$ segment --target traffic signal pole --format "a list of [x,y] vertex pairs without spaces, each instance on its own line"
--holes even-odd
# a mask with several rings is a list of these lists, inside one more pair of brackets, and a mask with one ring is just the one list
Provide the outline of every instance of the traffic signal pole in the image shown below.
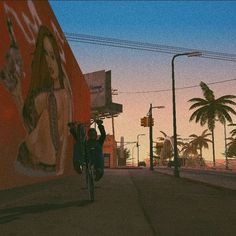
[[148,113],[147,116],[144,117],[140,119],[141,123],[141,126],[148,127],[149,127],[149,132],[150,148],[150,170],[154,170],[153,155],[153,133],[154,119],[152,117],[152,109],[156,108],[159,109],[164,108],[164,106],[154,106],[153,108],[152,104],[150,104],[150,108]]
[[153,170],[153,126],[151,125],[152,123],[152,104],[150,104],[149,115],[149,131],[150,147],[150,170]]

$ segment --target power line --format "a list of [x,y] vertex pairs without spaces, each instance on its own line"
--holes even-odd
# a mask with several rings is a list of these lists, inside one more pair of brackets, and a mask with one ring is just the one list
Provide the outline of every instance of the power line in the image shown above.
[[[156,52],[168,54],[174,54],[187,52],[196,51],[196,49],[188,49],[184,51],[169,50],[162,48],[150,48],[137,46],[127,45],[129,44],[125,45],[126,44],[121,45],[110,42],[105,42],[93,41],[89,41],[82,39],[79,40],[75,39],[68,39],[68,41],[85,43],[98,45],[103,46],[108,46],[112,47],[129,49],[145,51],[154,52]],[[224,56],[222,56],[219,54],[208,54],[208,55],[202,51],[199,51],[203,54],[199,57],[205,58],[218,60],[225,61],[236,62],[236,58]]]
[[[172,46],[152,43],[142,42],[113,38],[96,36],[84,34],[70,33],[64,32],[65,35],[68,41],[75,42],[85,43],[98,45],[129,49],[139,50],[146,51],[163,53],[168,54],[174,54],[190,52],[197,51],[202,53],[200,57],[205,58],[218,60],[225,61],[236,62],[236,54],[217,52],[206,50],[201,50],[190,48]],[[144,91],[121,91],[117,93],[121,94],[123,93],[130,94],[153,93],[155,93],[171,91],[171,89],[160,89],[162,90]],[[211,82],[207,83],[208,85],[215,84],[223,83],[233,81],[235,81],[236,79],[231,79],[227,80]],[[177,88],[175,89],[178,90],[190,89],[192,88],[199,87],[199,85],[191,85],[193,86],[188,86]]]
[[[123,92],[121,91],[117,93],[121,94],[136,94],[149,93],[153,93],[168,92],[173,90],[171,89],[163,89],[159,90],[155,90],[139,91],[124,91]],[[207,85],[218,84],[234,81],[236,81],[236,77],[235,79],[231,79],[219,81],[212,82],[206,83]],[[176,88],[176,90],[181,90],[195,88],[201,86],[199,85],[194,85],[190,86],[187,86]]]
[[104,37],[88,35],[85,34],[69,33],[66,32],[64,33],[68,41],[75,42],[94,44],[103,46],[116,47],[121,48],[138,50],[154,52],[170,54],[174,54],[188,52],[197,51],[201,52],[202,55],[200,57],[219,60],[226,61],[236,62],[236,54],[217,52],[206,50],[201,50],[190,48],[171,46],[151,43],[134,41],[128,40],[123,40],[121,39]]

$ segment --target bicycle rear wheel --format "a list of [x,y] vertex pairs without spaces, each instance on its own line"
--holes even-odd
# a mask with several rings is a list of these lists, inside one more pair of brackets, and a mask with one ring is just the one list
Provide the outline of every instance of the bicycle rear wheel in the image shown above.
[[86,178],[87,187],[88,193],[88,197],[90,201],[94,201],[94,182],[93,173],[91,167],[87,169]]

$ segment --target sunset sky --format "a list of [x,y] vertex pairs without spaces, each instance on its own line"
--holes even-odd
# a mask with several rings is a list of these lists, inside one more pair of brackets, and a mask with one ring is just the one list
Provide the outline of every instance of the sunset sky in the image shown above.
[[[90,35],[153,43],[172,46],[214,51],[234,54],[236,50],[236,1],[190,1],[167,1],[49,1],[64,32]],[[118,89],[118,95],[113,97],[113,101],[123,104],[123,113],[115,119],[116,140],[119,141],[122,135],[126,141],[136,141],[138,134],[143,133],[147,135],[140,137],[140,160],[145,159],[149,156],[148,128],[140,127],[140,118],[146,115],[151,102],[154,106],[165,106],[165,109],[153,110],[153,116],[155,121],[154,132],[154,141],[163,135],[158,131],[162,130],[172,136],[172,96],[171,91],[161,92],[147,92],[167,89],[171,89],[171,60],[173,55],[169,54],[103,46],[74,42],[69,42],[71,47],[83,73],[87,73],[104,69],[112,71],[112,89]],[[236,63],[232,62],[209,59],[198,57],[178,57],[175,62],[176,80],[176,87],[199,85],[200,81],[208,83],[219,81],[236,79]],[[188,100],[194,97],[202,97],[200,87],[176,91],[177,111],[177,133],[185,138],[194,133],[200,135],[205,128],[193,122],[189,123],[190,114]],[[225,83],[218,83],[210,86],[216,97],[228,94],[236,95],[236,80]],[[223,126],[218,124],[216,130],[216,159],[222,159],[224,150]],[[208,161],[212,159],[211,145],[209,151],[203,153]],[[108,133],[112,133],[110,118],[105,123]],[[125,146],[132,151],[133,144]],[[136,147],[132,156],[136,159]],[[142,91],[146,93],[132,93]],[[233,120],[236,124],[236,116]]]

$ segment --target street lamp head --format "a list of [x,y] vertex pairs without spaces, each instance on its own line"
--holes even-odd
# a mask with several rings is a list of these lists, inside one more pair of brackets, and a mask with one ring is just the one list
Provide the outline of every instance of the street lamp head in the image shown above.
[[191,52],[187,54],[185,54],[189,57],[202,56],[202,53],[197,51],[193,52]]

